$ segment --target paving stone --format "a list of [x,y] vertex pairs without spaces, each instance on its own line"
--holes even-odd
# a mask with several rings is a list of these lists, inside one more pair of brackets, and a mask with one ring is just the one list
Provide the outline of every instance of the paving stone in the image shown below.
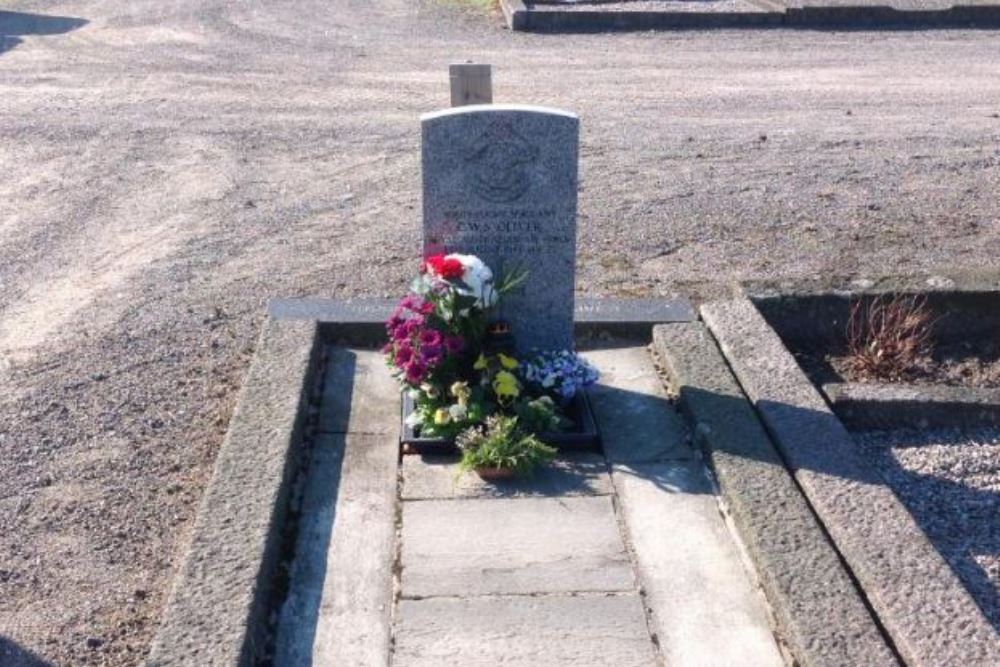
[[653,333],[654,346],[680,396],[680,404],[694,422],[697,440],[709,457],[729,512],[753,562],[778,623],[783,644],[802,667],[842,667],[846,665],[889,666],[899,665],[849,574],[779,456],[707,329],[700,322],[657,326]]
[[299,522],[295,559],[292,566],[287,597],[281,610],[277,632],[275,664],[290,667],[337,664],[365,667],[387,667],[390,654],[395,528],[399,419],[388,422],[373,401],[387,399],[377,393],[386,389],[375,373],[386,373],[376,352],[332,349],[325,395],[341,398],[348,394],[352,399],[336,403],[340,423],[356,432],[318,435],[314,444]]
[[348,664],[360,667],[380,667],[388,664],[392,594],[392,572],[395,538],[395,488],[396,440],[392,435],[349,434],[320,437],[304,500],[289,591],[281,612],[277,639],[276,664],[291,667],[328,664]]
[[487,498],[550,496],[607,495],[613,492],[604,457],[597,454],[583,453],[579,454],[567,454],[537,471],[530,477],[500,484],[486,483],[473,473],[461,473],[455,457],[434,457],[404,456],[402,467],[402,500],[427,499]]
[[669,400],[647,349],[640,346],[587,351],[584,356],[601,371],[600,382],[589,390],[605,453],[610,462],[644,462],[668,459],[687,459],[694,455],[687,443],[687,432],[683,419]]
[[704,305],[701,312],[745,391],[753,402],[811,504],[863,589],[905,663],[913,667],[936,667],[943,665],[994,667],[1000,664],[1000,642],[996,631],[900,501],[859,452],[853,440],[779,338],[748,299],[737,299]]
[[586,591],[623,591],[635,589],[632,568],[622,542],[610,496],[588,497],[410,501],[403,504],[402,543],[402,595],[409,598],[455,595],[516,594]]
[[483,597],[466,599],[444,598],[400,601],[393,667],[573,667],[655,667],[657,663],[654,648],[649,636],[639,595],[634,594],[604,595]]
[[400,421],[400,397],[399,386],[388,370],[381,355],[378,351],[330,347],[320,409],[319,431],[325,433],[341,433],[352,432],[383,433],[398,432]]
[[785,664],[769,626],[763,596],[753,588],[737,547],[721,516],[713,488],[700,461],[617,465],[612,474],[619,493],[619,505],[633,551],[665,663],[674,667],[705,667],[729,665],[744,667],[780,667]]

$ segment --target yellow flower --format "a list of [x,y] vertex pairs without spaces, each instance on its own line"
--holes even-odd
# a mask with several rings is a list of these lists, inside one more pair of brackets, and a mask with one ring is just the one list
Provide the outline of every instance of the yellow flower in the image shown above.
[[458,404],[462,406],[466,406],[470,393],[467,382],[461,381],[456,381],[450,388],[451,394],[458,400]]
[[499,371],[496,375],[492,384],[494,391],[501,402],[515,398],[519,395],[520,389],[516,377],[508,371]]
[[478,358],[474,364],[473,368],[476,370],[483,370],[487,368],[487,360],[485,356],[481,353]]
[[448,410],[444,408],[438,408],[434,414],[434,423],[437,425],[442,425],[446,424],[451,420],[451,416]]
[[518,362],[515,358],[508,356],[501,352],[498,356],[502,367],[508,370],[512,370],[518,367]]

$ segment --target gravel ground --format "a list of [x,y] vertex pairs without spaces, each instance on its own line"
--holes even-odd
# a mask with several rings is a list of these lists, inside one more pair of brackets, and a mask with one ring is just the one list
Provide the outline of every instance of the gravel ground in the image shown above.
[[966,432],[949,430],[919,432],[908,430],[856,434],[855,439],[872,459],[880,473],[907,507],[921,527],[964,584],[989,620],[1000,634],[1000,429],[986,429]]
[[[494,63],[496,100],[558,105],[580,112],[582,120],[579,290],[598,295],[714,294],[736,279],[836,282],[897,272],[932,276],[955,268],[989,274],[1000,251],[1000,55],[993,32],[726,32],[556,36],[509,34],[495,13],[414,0],[244,0],[7,0],[0,16],[0,313],[0,643],[5,667],[37,657],[55,665],[135,665],[147,649],[254,345],[267,297],[399,293],[416,265],[419,222],[419,114],[447,104],[447,63],[471,57]],[[77,21],[31,18],[37,12]]]

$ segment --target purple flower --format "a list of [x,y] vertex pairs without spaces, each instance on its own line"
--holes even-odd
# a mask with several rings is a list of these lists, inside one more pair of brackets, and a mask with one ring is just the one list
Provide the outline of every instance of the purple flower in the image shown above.
[[420,384],[424,379],[427,369],[426,365],[422,362],[416,359],[412,359],[405,367],[405,374],[407,382],[414,385]]
[[437,348],[442,344],[442,336],[437,330],[431,329],[425,329],[420,334],[420,341],[422,346]]
[[407,344],[405,344],[400,346],[396,352],[394,362],[399,367],[403,367],[412,359],[413,353],[412,348]]
[[452,355],[461,352],[465,345],[464,341],[461,336],[453,335],[449,335],[444,338],[444,346],[448,354]]
[[424,318],[418,315],[406,320],[402,328],[408,336],[411,336],[419,333],[425,324]]

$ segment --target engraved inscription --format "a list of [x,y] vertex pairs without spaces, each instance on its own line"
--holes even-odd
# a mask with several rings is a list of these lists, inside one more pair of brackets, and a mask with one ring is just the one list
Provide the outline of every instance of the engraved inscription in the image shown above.
[[433,241],[446,251],[459,250],[489,257],[524,257],[528,255],[547,255],[556,247],[563,247],[574,242],[574,228],[571,219],[564,215],[560,216],[557,208],[511,209],[506,210],[490,209],[471,209],[454,208],[445,211],[443,223],[439,227]]

